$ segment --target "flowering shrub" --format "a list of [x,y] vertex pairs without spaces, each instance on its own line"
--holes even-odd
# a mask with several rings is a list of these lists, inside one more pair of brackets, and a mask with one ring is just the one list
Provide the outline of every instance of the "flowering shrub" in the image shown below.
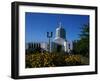
[[[26,68],[30,68],[41,67],[47,67],[62,66],[68,66],[79,65],[83,65],[88,64],[88,60],[87,62],[83,61],[82,57],[83,58],[81,55],[72,55],[62,54],[50,53],[46,53],[40,54],[42,53],[38,53],[36,54],[26,54],[26,60],[25,58],[26,64]],[[85,61],[85,58],[84,59]]]

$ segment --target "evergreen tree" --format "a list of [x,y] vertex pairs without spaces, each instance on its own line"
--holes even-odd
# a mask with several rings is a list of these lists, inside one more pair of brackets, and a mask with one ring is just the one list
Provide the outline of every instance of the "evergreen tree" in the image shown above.
[[79,44],[80,48],[80,53],[84,54],[86,56],[90,55],[89,54],[89,24],[85,25],[83,25],[82,30],[81,28],[80,41],[80,46]]
[[83,25],[82,29],[81,27],[81,33],[80,31],[79,38],[80,36],[79,40],[73,41],[73,53],[76,54],[81,54],[88,57],[89,55],[89,24],[85,25],[87,24]]

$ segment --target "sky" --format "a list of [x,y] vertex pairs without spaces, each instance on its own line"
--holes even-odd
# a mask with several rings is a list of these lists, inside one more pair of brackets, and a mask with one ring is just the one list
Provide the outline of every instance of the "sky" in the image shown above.
[[59,23],[61,23],[63,28],[66,30],[66,40],[71,41],[79,39],[79,35],[81,30],[81,28],[84,24],[88,24],[89,22],[89,16],[87,15],[83,15],[67,14],[58,14],[44,13],[40,13],[26,12],[25,15],[25,41],[26,43],[31,42],[46,42],[48,41],[47,36],[47,32],[53,32],[53,34],[52,41],[55,37],[56,29],[59,25]]

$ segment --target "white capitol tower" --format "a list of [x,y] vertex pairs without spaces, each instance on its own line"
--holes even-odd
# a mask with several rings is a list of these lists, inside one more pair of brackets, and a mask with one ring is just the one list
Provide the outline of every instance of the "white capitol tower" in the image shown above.
[[64,28],[62,26],[60,21],[58,28],[56,30],[56,38],[61,38],[66,39],[66,32]]
[[56,35],[53,41],[53,49],[51,50],[56,49],[56,51],[61,52],[59,51],[69,52],[70,51],[68,43],[66,39],[66,31],[62,26],[61,22],[60,22],[58,27],[56,29]]

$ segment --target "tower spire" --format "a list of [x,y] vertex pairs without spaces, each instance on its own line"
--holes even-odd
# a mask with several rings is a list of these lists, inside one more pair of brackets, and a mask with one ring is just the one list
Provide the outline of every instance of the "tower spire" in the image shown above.
[[61,28],[62,27],[62,23],[60,21],[59,23],[59,27]]
[[61,28],[62,27],[61,18],[59,15],[58,19],[59,23],[58,21],[58,27]]

